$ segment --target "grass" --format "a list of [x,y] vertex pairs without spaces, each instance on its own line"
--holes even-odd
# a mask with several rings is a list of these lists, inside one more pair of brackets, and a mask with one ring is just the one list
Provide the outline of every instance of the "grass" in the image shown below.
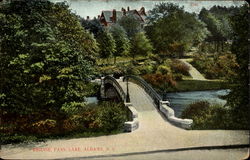
[[[98,59],[97,62],[98,65],[102,65],[107,64],[105,65],[110,65],[114,64],[114,59],[112,58],[106,58],[104,59]],[[132,61],[134,59],[131,57],[117,57],[116,59],[116,63],[124,63]],[[134,60],[139,61],[144,60],[147,58],[144,56],[136,56]]]
[[184,80],[182,81],[178,81],[177,84],[176,88],[170,88],[169,87],[168,92],[187,91],[196,91],[207,90],[211,90],[228,89],[230,86],[231,85],[226,82],[221,80],[203,80]]

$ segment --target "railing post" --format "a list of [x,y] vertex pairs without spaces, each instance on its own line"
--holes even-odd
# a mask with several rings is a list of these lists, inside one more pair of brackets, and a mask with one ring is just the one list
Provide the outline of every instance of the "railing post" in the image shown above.
[[105,88],[104,77],[101,77],[101,81],[100,94],[101,98],[104,99],[106,98],[105,92]]
[[126,81],[127,89],[126,99],[126,103],[130,103],[129,89],[128,84],[128,77],[126,77]]

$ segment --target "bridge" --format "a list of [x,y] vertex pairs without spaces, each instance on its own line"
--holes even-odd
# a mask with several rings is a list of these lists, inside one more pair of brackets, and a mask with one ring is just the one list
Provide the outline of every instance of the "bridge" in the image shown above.
[[115,78],[111,76],[107,76],[103,78],[101,85],[101,97],[103,98],[123,101],[125,105],[129,108],[134,119],[130,122],[125,122],[125,131],[132,131],[138,128],[139,126],[138,116],[138,112],[142,113],[142,115],[144,111],[151,111],[159,114],[163,116],[168,121],[165,123],[170,123],[180,128],[189,129],[194,121],[190,119],[182,119],[175,117],[173,109],[168,106],[170,105],[169,101],[163,100],[161,96],[145,81],[141,78],[136,76],[126,76],[119,79],[115,79]]
[[[172,111],[168,108],[169,102],[163,101],[142,79],[131,76],[118,79],[108,76],[102,79],[102,96],[105,98],[115,98],[116,100],[123,101],[126,106],[129,107],[133,116],[133,120],[125,123],[125,127],[129,132],[113,135],[94,137],[83,138],[63,139],[51,140],[40,143],[21,145],[2,145],[1,153],[1,158],[6,159],[42,159],[40,158],[49,159],[115,159],[119,160],[132,159],[142,159],[146,160],[153,159],[189,159],[196,160],[225,159],[229,160],[240,159],[247,155],[249,144],[249,131],[245,130],[187,130],[177,126],[183,123],[172,123],[175,119]],[[41,151],[34,151],[33,148],[47,149],[51,149],[51,152]],[[129,100],[127,96],[127,84],[129,91]],[[66,149],[63,151],[54,151],[54,149]],[[178,122],[183,119],[177,119]],[[189,126],[189,123],[183,126]],[[81,150],[72,150],[75,148]],[[165,107],[166,113],[163,112]]]

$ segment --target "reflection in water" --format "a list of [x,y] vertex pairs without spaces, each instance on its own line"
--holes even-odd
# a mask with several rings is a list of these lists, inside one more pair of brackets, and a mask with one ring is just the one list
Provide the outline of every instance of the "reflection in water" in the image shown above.
[[167,98],[170,102],[170,106],[174,109],[176,118],[177,117],[180,117],[182,112],[189,104],[199,101],[203,100],[207,100],[210,104],[219,104],[224,105],[226,104],[226,100],[220,99],[219,96],[227,95],[228,94],[230,90],[213,90],[211,91],[203,91],[185,92],[171,93],[167,93]]

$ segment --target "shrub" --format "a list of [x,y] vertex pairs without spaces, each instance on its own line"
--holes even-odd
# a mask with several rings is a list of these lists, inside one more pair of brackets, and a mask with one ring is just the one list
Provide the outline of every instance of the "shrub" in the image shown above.
[[173,72],[178,73],[180,73],[184,75],[189,75],[189,73],[190,67],[184,63],[178,60],[173,60],[171,66],[171,70],[172,68]]
[[56,127],[57,127],[57,123],[56,120],[48,119],[44,120],[41,120],[32,124],[31,132],[39,134],[48,134],[55,133],[57,132]]
[[142,76],[143,75],[153,73],[154,69],[155,68],[151,65],[143,65],[136,67]]
[[195,56],[192,62],[192,65],[198,69],[198,70],[204,74],[205,74],[205,77],[209,79],[217,79],[219,78],[223,79],[227,79],[236,75],[235,70],[237,70],[238,65],[236,61],[236,59],[234,55],[230,53],[223,53],[223,54],[212,57],[207,57],[209,56],[203,55]]
[[165,74],[171,74],[171,68],[169,66],[165,65],[159,65],[157,69],[156,73]]
[[234,123],[233,125],[232,120],[230,114],[230,110],[224,106],[217,104],[211,105],[206,101],[200,101],[189,105],[183,112],[182,114],[182,118],[189,118],[194,120],[192,128],[197,129],[233,129],[234,127]]
[[129,64],[125,66],[125,74],[130,75],[140,75],[140,70],[139,72],[138,68],[134,67],[136,66],[131,63],[129,63]]
[[174,80],[179,81],[183,80],[183,75],[179,73],[175,74],[173,74]]
[[176,86],[176,82],[173,78],[171,74],[166,75],[160,74],[156,73],[158,74],[147,74],[142,77],[149,83],[155,87],[159,89],[161,89],[165,90],[170,87],[171,89],[171,87],[175,87]]
[[122,104],[118,104],[107,102],[103,103],[102,103],[100,108],[99,109],[99,118],[102,124],[102,129],[107,132],[110,132],[115,130],[119,130],[123,129],[124,123],[125,122],[127,118],[126,117],[125,106]]

